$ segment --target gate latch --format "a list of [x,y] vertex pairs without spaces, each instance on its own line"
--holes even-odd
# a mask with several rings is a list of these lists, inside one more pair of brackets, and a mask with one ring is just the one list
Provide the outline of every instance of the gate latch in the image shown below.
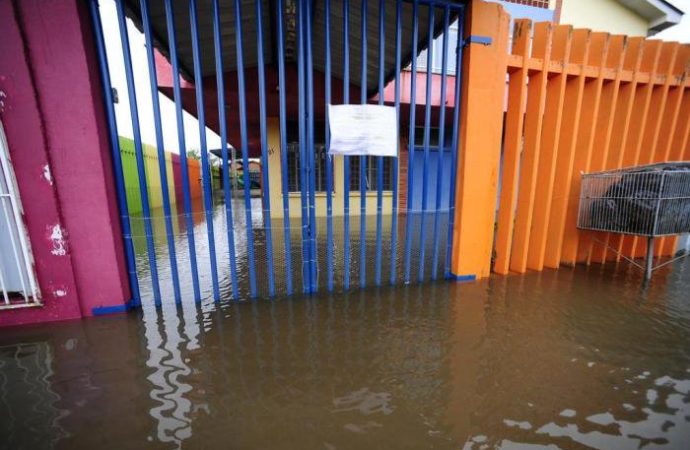
[[488,36],[471,35],[464,41],[463,46],[463,48],[471,44],[478,44],[486,46],[490,46],[492,43],[492,38]]

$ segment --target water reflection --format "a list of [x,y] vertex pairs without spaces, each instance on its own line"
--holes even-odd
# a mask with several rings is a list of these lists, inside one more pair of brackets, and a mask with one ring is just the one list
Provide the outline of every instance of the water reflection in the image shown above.
[[[287,294],[286,258],[291,257],[293,292],[301,292],[303,286],[302,231],[300,218],[292,218],[288,232],[291,246],[288,254],[285,249],[286,232],[281,218],[264,222],[262,211],[261,198],[252,198],[252,221],[258,294],[262,297],[268,297],[268,254],[266,242],[266,228],[272,228],[275,291],[278,296]],[[212,297],[212,282],[209,249],[204,210],[199,198],[193,202],[192,216],[201,298]],[[410,249],[411,281],[417,282],[421,255],[421,213],[398,217],[397,261],[394,266],[399,283],[404,279],[404,258],[405,228],[408,222],[413,229]],[[232,201],[239,298],[249,298],[249,271],[247,249],[247,228],[243,200],[237,198]],[[231,294],[230,265],[224,202],[217,200],[212,213],[215,235],[215,248],[221,297],[228,298]],[[174,297],[164,218],[162,209],[152,209],[152,225],[156,259],[163,302],[170,302]],[[188,240],[184,215],[175,209],[174,237],[181,288],[182,299],[193,298],[193,291]],[[152,282],[147,251],[143,218],[134,216],[131,221],[142,300],[144,304],[153,304]],[[333,217],[333,236],[334,285],[336,290],[342,290],[344,281],[344,223],[342,217]],[[318,217],[317,222],[317,271],[318,284],[323,291],[327,282],[326,255],[326,217]],[[376,258],[376,215],[367,216],[366,257],[367,284],[373,287]],[[382,220],[381,278],[386,285],[391,270],[391,215],[383,215]],[[352,286],[359,285],[360,245],[359,226],[352,226],[350,238],[351,252],[350,274]],[[431,232],[436,213],[430,212],[425,215],[427,227],[424,280],[431,280],[433,260],[433,240]],[[441,279],[444,274],[447,232],[439,233],[438,243],[437,276]],[[439,229],[446,230],[448,225],[448,214],[441,211],[438,215]],[[359,224],[359,216],[352,216],[351,223]]]
[[482,449],[493,448],[688,448],[690,441],[690,321],[688,263],[660,272],[646,292],[639,289],[640,273],[622,268],[596,267],[494,279],[470,285],[434,284],[354,292],[350,294],[241,303],[188,302],[143,310],[129,316],[6,330],[0,336],[0,448],[171,448],[293,448],[297,449],[422,448]]
[[67,435],[60,423],[66,412],[56,406],[60,396],[53,391],[50,380],[53,374],[53,359],[50,346],[43,342],[36,342],[4,346],[0,347],[0,434],[10,442],[26,439],[27,444],[38,447],[44,443],[52,444]]

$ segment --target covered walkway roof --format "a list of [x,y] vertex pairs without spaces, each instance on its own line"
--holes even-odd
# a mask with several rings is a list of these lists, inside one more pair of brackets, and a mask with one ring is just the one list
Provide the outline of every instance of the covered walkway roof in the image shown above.
[[[257,157],[260,153],[260,130],[257,44],[255,4],[254,0],[242,0],[242,21],[247,133],[249,155]],[[234,0],[220,0],[220,14],[224,71],[225,105],[228,136],[228,143],[240,149],[239,102],[235,32]],[[218,99],[216,88],[212,0],[198,0],[199,35],[206,126],[219,133]],[[198,118],[193,72],[193,56],[188,1],[173,1],[178,55],[182,79],[182,107]],[[279,116],[279,92],[276,13],[276,0],[262,0],[263,14],[267,117]],[[288,125],[299,117],[298,100],[296,12],[297,0],[284,0],[284,41],[286,64],[286,110]],[[315,121],[323,120],[325,113],[325,19],[324,0],[313,0],[314,15],[312,28],[314,111]],[[165,1],[150,2],[149,14],[157,53],[156,62],[159,91],[170,98],[173,96],[171,67],[169,61]],[[331,81],[333,102],[342,102],[343,95],[343,0],[331,0]],[[350,102],[360,102],[361,66],[361,0],[349,0],[349,68]],[[367,22],[367,96],[372,102],[378,92],[379,62],[378,54],[379,44],[378,34],[379,4],[378,0],[369,0]],[[385,10],[385,80],[387,85],[395,76],[396,1],[387,0]],[[406,67],[412,61],[413,7],[409,1],[402,1],[402,14],[401,67]],[[418,17],[418,53],[428,46],[429,7],[420,1]],[[124,0],[128,16],[141,28],[139,0]],[[443,33],[443,8],[435,8],[434,36]],[[417,85],[417,108],[424,108],[424,83]],[[405,104],[406,97],[402,94],[401,117],[409,117],[409,105]],[[408,77],[402,76],[403,89],[409,90]],[[385,100],[392,99],[391,85],[387,87]],[[453,12],[449,23],[457,18],[457,8]],[[452,105],[447,103],[449,114]]]
[[[189,9],[186,2],[173,1],[179,62],[182,75],[186,80],[193,82],[193,59]],[[197,8],[199,20],[199,41],[201,49],[201,64],[203,77],[213,77],[215,72],[212,4],[210,0],[199,0]],[[367,2],[367,91],[371,96],[377,91],[378,79],[378,39],[379,1],[371,0]],[[351,84],[359,88],[361,77],[361,2],[353,0],[349,2],[349,72]],[[234,0],[220,0],[220,17],[224,67],[227,72],[234,72],[237,66]],[[256,67],[258,63],[256,30],[257,25],[255,0],[241,0],[244,61],[245,68]],[[343,69],[343,0],[332,0],[331,5],[331,63],[333,78],[342,79]],[[312,45],[314,70],[323,73],[325,69],[325,0],[313,0],[313,20],[311,41]],[[267,65],[277,65],[278,58],[277,49],[276,0],[262,0],[263,13],[261,18],[264,31],[264,60]],[[385,73],[387,82],[394,78],[395,70],[396,2],[388,0],[385,6]],[[284,0],[284,24],[286,64],[295,63],[297,58],[296,0]],[[149,2],[151,24],[157,50],[167,57],[169,52],[164,1]],[[402,11],[402,40],[401,44],[402,68],[411,62],[412,55],[412,3],[403,0]],[[427,33],[429,17],[429,7],[420,2],[418,16],[418,52],[427,47]],[[138,0],[125,0],[127,14],[141,29],[141,17]],[[434,19],[435,37],[443,31],[443,11],[437,8]],[[451,23],[458,13],[451,10]]]

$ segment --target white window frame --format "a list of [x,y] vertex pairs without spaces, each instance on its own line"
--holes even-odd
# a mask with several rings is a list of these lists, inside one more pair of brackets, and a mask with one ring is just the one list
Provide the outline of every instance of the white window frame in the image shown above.
[[[9,149],[2,124],[0,121],[0,220],[9,233],[0,233],[0,249],[7,249],[11,251],[3,251],[0,257],[0,310],[11,309],[41,305],[39,292],[33,268],[33,260],[27,235],[22,218],[22,209],[15,178],[10,159]],[[19,293],[22,297],[18,300],[11,300],[10,293]],[[17,282],[10,278],[10,274],[19,280],[19,289],[10,283]]]

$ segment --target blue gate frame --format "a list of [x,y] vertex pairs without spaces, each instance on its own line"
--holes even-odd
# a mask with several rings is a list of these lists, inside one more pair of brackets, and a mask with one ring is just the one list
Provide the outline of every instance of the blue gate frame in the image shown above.
[[[359,0],[359,14],[353,11],[349,0],[322,0],[324,11],[324,104],[350,102],[350,53],[358,50],[360,63],[360,103],[370,103],[377,93],[379,105],[385,104],[384,91],[387,82],[394,83],[394,102],[399,123],[403,119],[401,99],[402,65],[409,62],[410,86],[409,100],[407,206],[399,204],[399,158],[392,158],[392,198],[388,284],[437,279],[445,236],[444,276],[448,278],[451,253],[459,130],[459,114],[463,39],[464,3],[445,0]],[[244,170],[243,203],[246,224],[245,255],[249,298],[259,297],[258,272],[265,270],[269,296],[294,293],[287,150],[288,117],[286,63],[286,6],[294,5],[296,9],[299,159],[302,293],[310,295],[319,291],[318,245],[326,245],[326,291],[337,289],[336,240],[334,225],[334,157],[326,155],[326,240],[319,242],[316,210],[315,109],[314,77],[313,23],[317,0],[276,0],[266,2],[274,11],[278,70],[280,155],[285,266],[283,271],[286,292],[277,292],[272,231],[267,122],[267,93],[264,54],[264,1],[254,1],[259,114],[261,150],[262,205],[264,220],[265,267],[257,267],[256,231],[252,225],[251,185],[248,170]],[[126,23],[127,16],[139,18],[145,41],[153,108],[167,254],[175,302],[181,302],[180,272],[186,270],[178,261],[166,168],[154,49],[159,43],[153,31],[149,0],[139,0],[138,11],[132,12],[134,0],[115,0],[133,130],[148,266],[140,259],[137,267],[120,150],[108,59],[119,57],[107,54],[98,1],[89,0],[108,123],[116,187],[130,281],[135,305],[141,305],[141,269],[148,269],[155,304],[162,303],[158,266],[164,261],[157,258],[146,173],[132,58]],[[210,7],[213,30],[213,49],[223,174],[229,174],[228,126],[238,127],[243,168],[249,167],[245,65],[246,48],[243,15],[242,0],[187,0],[194,80],[202,80],[201,48],[199,24],[199,2]],[[359,158],[359,288],[382,285],[384,253],[384,157],[375,157],[376,209],[373,284],[367,276],[367,205],[368,178],[367,157],[343,157],[343,234],[342,289],[351,289],[351,252],[350,158]],[[203,82],[196,82],[196,113],[200,134],[203,200],[213,300],[221,300],[220,274],[229,273],[229,296],[236,300],[241,298],[231,183],[224,179],[223,190],[229,268],[218,265],[213,215],[213,196],[207,144]],[[189,256],[189,270],[196,302],[202,298],[184,132],[177,25],[175,7],[184,2],[164,1],[167,46],[161,49],[168,55],[173,74],[173,88],[182,176],[183,212]],[[225,105],[224,46],[221,19],[222,5],[233,12],[234,17],[239,123],[228,124]],[[449,205],[442,205],[444,139],[450,127],[451,159]],[[447,118],[448,56],[451,45],[455,48],[455,75],[453,116]],[[423,142],[416,151],[418,73],[425,75],[423,110]],[[367,90],[368,55],[377,53],[378,83],[375,93]],[[333,54],[342,60],[342,98],[333,97]],[[394,49],[386,48],[386,10],[395,12]],[[342,49],[331,49],[334,18],[340,21]],[[432,99],[435,80],[440,82],[440,98],[436,121],[432,121]],[[432,130],[435,126],[439,136],[436,170],[431,167]],[[434,39],[441,39],[441,74],[434,73]],[[398,251],[399,215],[405,214],[405,232],[401,261]],[[404,4],[411,6],[411,37],[403,35]],[[418,71],[417,56],[425,46],[427,50],[426,71]],[[387,52],[395,52],[394,74],[385,72]],[[457,39],[451,43],[449,30],[452,20],[459,20]],[[415,209],[411,203],[417,189],[422,191],[421,209]],[[350,48],[351,31],[359,33],[360,49]],[[325,107],[325,147],[330,145],[327,111]],[[415,179],[416,158],[421,158],[422,179]],[[419,252],[416,278],[412,275],[413,252]],[[369,17],[378,17],[376,34],[370,33]],[[426,266],[427,244],[431,244],[431,270]],[[411,40],[410,55],[402,55],[403,43]],[[421,16],[426,17],[426,29],[418,29]],[[353,18],[359,19],[359,30],[351,30]],[[420,220],[419,228],[411,227],[411,219]],[[378,49],[368,47],[373,35]],[[449,214],[446,228],[442,222],[442,214]],[[428,201],[430,192],[435,192],[435,202]],[[402,264],[402,281],[397,271]]]

